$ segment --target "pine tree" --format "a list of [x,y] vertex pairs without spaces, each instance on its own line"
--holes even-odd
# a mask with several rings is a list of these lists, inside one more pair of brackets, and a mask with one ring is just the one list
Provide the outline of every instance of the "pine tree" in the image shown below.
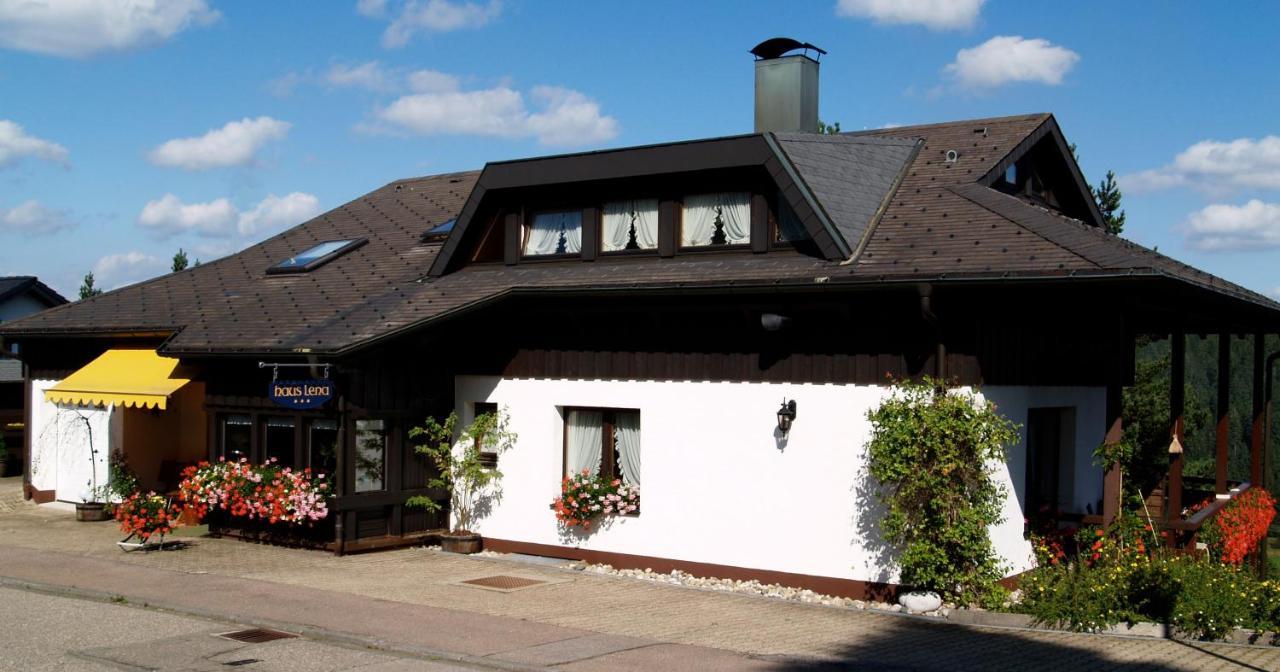
[[1122,193],[1115,181],[1115,171],[1108,171],[1105,178],[1097,188],[1090,188],[1103,216],[1104,230],[1114,235],[1118,235],[1122,232],[1125,222],[1125,211],[1120,209],[1122,197]]
[[818,126],[818,134],[830,134],[834,135],[841,133],[840,122],[835,122],[829,125],[819,119]]
[[95,281],[93,272],[91,271],[85,275],[81,286],[79,289],[79,299],[85,299],[102,294],[102,290],[94,287]]
[[184,250],[181,248],[173,255],[172,266],[172,271],[176,272],[184,270],[188,267],[188,257]]

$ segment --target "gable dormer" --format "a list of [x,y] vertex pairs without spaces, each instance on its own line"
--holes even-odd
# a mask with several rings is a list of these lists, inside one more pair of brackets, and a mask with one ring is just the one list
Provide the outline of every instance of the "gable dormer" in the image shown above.
[[1101,226],[1102,216],[1073,155],[1055,119],[1050,115],[1042,125],[1022,140],[980,180],[982,184],[1095,226]]

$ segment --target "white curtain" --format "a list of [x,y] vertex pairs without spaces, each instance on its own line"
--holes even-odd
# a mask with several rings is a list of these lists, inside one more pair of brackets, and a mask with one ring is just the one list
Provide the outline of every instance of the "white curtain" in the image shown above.
[[641,464],[640,441],[640,416],[638,412],[618,412],[615,416],[614,432],[615,436],[615,445],[619,455],[619,460],[622,472],[622,479],[625,483],[636,486],[640,485]]
[[749,242],[750,234],[750,193],[734,192],[689,196],[684,199],[682,226],[682,246],[705,246],[712,245],[716,230],[716,221],[719,217],[725,239],[724,244],[744,244]]
[[580,473],[584,468],[593,476],[600,472],[603,432],[603,417],[601,412],[575,411],[568,412],[568,443],[566,461],[566,470],[568,474]]
[[656,249],[658,230],[658,201],[655,199],[620,201],[605,204],[603,211],[603,225],[602,250],[607,252],[625,250],[630,239],[632,226],[634,221],[636,243],[640,249]]
[[534,216],[531,223],[527,228],[524,249],[524,254],[530,256],[557,254],[562,233],[565,239],[565,254],[578,254],[581,249],[581,211],[567,211],[563,212],[540,213]]

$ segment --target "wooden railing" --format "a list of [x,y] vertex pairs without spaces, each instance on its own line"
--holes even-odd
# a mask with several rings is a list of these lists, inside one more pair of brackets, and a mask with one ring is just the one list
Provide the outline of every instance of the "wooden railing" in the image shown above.
[[1174,547],[1179,548],[1194,547],[1197,535],[1201,528],[1233,500],[1249,490],[1253,485],[1246,481],[1230,489],[1225,497],[1217,497],[1206,506],[1185,519],[1167,520],[1161,521],[1161,527],[1175,532]]

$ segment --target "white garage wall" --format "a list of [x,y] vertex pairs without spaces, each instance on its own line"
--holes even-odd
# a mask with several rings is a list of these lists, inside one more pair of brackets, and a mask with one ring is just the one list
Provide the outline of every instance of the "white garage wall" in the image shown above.
[[[31,392],[31,483],[38,490],[55,490],[57,500],[69,502],[81,502],[91,500],[95,471],[97,486],[106,485],[108,474],[108,458],[111,450],[121,445],[122,433],[121,413],[115,407],[92,407],[54,404],[45,400],[44,392],[57,384],[58,380],[32,379]],[[91,431],[95,453],[91,468],[89,435]]]
[[[594,550],[869,581],[894,582],[897,576],[876,531],[880,515],[865,469],[865,446],[871,428],[865,416],[889,391],[881,386],[693,382],[503,379],[497,377],[459,376],[455,382],[459,416],[469,421],[475,401],[495,402],[505,409],[518,439],[514,448],[502,456],[503,495],[475,530],[492,538],[580,547]],[[617,519],[588,535],[561,531],[549,506],[558,493],[562,474],[563,408],[567,406],[633,408],[642,411],[642,515]],[[997,471],[1009,490],[1005,522],[993,531],[993,542],[1013,573],[1029,569],[1032,551],[1022,536],[1022,516],[1017,497],[1025,469],[1025,447],[1014,447],[1009,465]],[[1009,417],[1024,423],[1028,404],[1040,402],[1040,395],[1025,388],[990,388]],[[788,438],[776,437],[776,412],[783,398],[798,400],[798,416]],[[1094,390],[1065,388],[1045,397],[1053,400],[1091,402]],[[1077,415],[1084,438],[1087,422],[1102,428],[1103,416],[1083,407]]]

